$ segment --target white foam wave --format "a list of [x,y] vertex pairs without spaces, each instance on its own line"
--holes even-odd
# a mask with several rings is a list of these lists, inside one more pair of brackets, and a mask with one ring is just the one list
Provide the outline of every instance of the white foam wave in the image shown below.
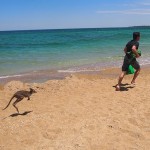
[[58,70],[58,72],[63,73],[72,73],[85,72],[91,72],[96,71],[96,72],[101,70]]
[[4,79],[8,78],[19,77],[26,75],[29,75],[27,74],[19,75],[21,74],[17,75],[10,75],[4,76],[0,76],[0,79]]
[[144,66],[145,65],[149,65],[150,63],[150,58],[147,58],[143,59],[143,58],[139,60],[140,65]]

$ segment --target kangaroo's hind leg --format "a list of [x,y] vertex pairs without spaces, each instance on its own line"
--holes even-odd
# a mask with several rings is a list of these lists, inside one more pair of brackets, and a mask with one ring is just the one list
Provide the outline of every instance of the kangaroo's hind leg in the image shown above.
[[22,98],[18,98],[13,104],[13,105],[19,114],[19,111],[16,105],[16,104],[22,100],[24,98],[20,97]]

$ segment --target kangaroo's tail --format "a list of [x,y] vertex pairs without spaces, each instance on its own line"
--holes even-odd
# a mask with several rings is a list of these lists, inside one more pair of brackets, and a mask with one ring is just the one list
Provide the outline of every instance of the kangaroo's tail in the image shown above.
[[1,110],[5,110],[10,104],[14,97],[14,95],[10,100],[6,107],[3,109]]

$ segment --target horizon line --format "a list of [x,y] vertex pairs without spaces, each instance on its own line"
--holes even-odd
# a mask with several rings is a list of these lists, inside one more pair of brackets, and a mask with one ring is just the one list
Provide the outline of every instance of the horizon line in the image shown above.
[[37,29],[39,28],[35,29],[16,29],[4,30],[0,30],[0,32],[5,32],[9,31],[7,32],[16,31],[36,31],[40,30],[38,31],[43,30],[67,30],[82,29],[99,29],[114,28],[127,28],[142,27],[150,27],[150,25],[139,25],[135,26],[128,26],[116,27],[118,26],[114,27],[83,27],[77,28],[79,27],[75,28],[53,28],[49,29],[51,28],[47,28],[43,29],[45,28]]

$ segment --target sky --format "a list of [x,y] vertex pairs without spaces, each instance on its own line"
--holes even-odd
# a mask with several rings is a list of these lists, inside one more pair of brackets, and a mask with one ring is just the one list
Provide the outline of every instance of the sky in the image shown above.
[[76,28],[87,28],[120,27],[136,26],[143,25],[150,25],[150,1],[148,0],[90,0],[0,0],[0,31],[9,30],[17,30],[40,29],[53,29]]

